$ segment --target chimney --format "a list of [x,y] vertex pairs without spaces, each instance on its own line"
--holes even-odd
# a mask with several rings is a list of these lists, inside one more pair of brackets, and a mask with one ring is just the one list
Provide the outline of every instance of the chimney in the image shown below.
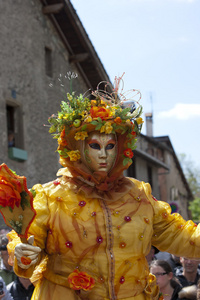
[[145,114],[146,124],[146,135],[150,137],[153,137],[153,114],[151,113],[147,113]]

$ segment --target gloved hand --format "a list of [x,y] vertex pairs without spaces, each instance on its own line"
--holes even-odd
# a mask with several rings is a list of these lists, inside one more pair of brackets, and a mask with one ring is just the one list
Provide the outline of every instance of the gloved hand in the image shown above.
[[28,244],[21,243],[16,246],[15,249],[15,256],[17,259],[17,265],[23,269],[28,269],[29,267],[37,262],[39,253],[41,252],[41,248],[36,246],[34,246],[32,245],[34,241],[34,236],[30,236],[28,240]]

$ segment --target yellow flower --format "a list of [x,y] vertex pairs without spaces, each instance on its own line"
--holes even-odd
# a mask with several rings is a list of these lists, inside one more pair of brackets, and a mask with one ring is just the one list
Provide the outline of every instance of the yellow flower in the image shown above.
[[106,106],[106,102],[102,100],[101,101],[101,105]]
[[85,140],[86,137],[88,137],[88,133],[85,131],[80,131],[76,133],[74,138],[76,138],[74,139],[78,141],[79,140]]
[[131,123],[130,119],[128,119],[125,121],[127,122],[125,123],[130,125]]
[[100,133],[106,132],[104,133],[109,134],[112,132],[113,128],[111,124],[111,122],[106,122],[105,125],[102,126],[100,130]]
[[137,120],[136,121],[138,125],[145,123],[144,122],[142,118],[140,117],[135,119]]
[[82,111],[79,115],[83,116],[82,117],[83,120],[86,115],[87,115],[87,111]]
[[87,116],[84,120],[87,124],[88,123],[92,122],[92,117],[91,116]]
[[73,150],[75,151],[70,151],[67,153],[70,158],[70,161],[76,161],[80,159],[81,158],[80,151],[78,150]]
[[71,101],[73,98],[73,96],[68,93],[67,94],[68,101],[69,99]]
[[97,101],[95,100],[91,100],[91,106],[95,106],[97,103]]
[[64,119],[68,119],[69,115],[70,114],[66,114],[61,117]]

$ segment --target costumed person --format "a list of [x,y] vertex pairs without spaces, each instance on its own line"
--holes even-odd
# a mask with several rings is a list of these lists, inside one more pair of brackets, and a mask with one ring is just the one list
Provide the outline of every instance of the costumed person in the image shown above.
[[[49,120],[51,125],[50,132],[58,138],[60,162],[63,167],[57,174],[58,178],[46,184],[36,184],[33,188],[35,195],[33,204],[37,214],[28,231],[29,236],[34,236],[34,242],[29,240],[29,244],[22,243],[14,232],[9,233],[10,243],[10,255],[14,254],[14,247],[16,243],[15,252],[14,270],[18,276],[29,277],[35,284],[32,300],[55,300],[59,299],[78,300],[82,299],[93,300],[120,299],[133,300],[158,299],[159,289],[156,283],[156,277],[149,272],[148,264],[145,257],[149,252],[152,245],[162,251],[172,252],[178,256],[200,257],[200,229],[191,221],[186,222],[179,214],[172,214],[169,204],[157,200],[152,196],[150,184],[124,177],[123,173],[131,164],[137,136],[140,132],[142,123],[141,112],[141,106],[134,102],[126,101],[125,94],[119,92],[119,84],[122,78],[116,78],[115,87],[110,94],[98,87],[92,94],[92,100],[83,95],[67,94],[67,101],[63,101],[58,115],[52,115]],[[133,90],[138,97],[140,92]]]

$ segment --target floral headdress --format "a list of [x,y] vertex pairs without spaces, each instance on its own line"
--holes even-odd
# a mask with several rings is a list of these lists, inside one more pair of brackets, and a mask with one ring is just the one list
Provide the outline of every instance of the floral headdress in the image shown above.
[[[72,147],[68,137],[76,141],[83,140],[88,137],[88,133],[92,131],[98,131],[107,134],[113,133],[122,135],[126,134],[126,147],[123,152],[123,166],[130,165],[132,161],[133,154],[132,150],[135,150],[136,136],[140,133],[143,121],[141,117],[142,107],[139,103],[141,96],[140,92],[137,90],[131,90],[126,93],[123,92],[123,75],[120,77],[115,77],[114,87],[109,83],[103,81],[99,83],[95,91],[91,92],[89,96],[83,95],[75,96],[74,91],[71,94],[67,93],[67,99],[61,103],[61,111],[56,115],[52,115],[48,120],[51,125],[49,132],[53,134],[58,140],[58,149],[61,159],[61,164],[65,166],[64,161],[77,161],[81,158],[80,151]],[[122,85],[121,91],[119,90],[121,83]],[[103,85],[104,89],[99,88]]]

